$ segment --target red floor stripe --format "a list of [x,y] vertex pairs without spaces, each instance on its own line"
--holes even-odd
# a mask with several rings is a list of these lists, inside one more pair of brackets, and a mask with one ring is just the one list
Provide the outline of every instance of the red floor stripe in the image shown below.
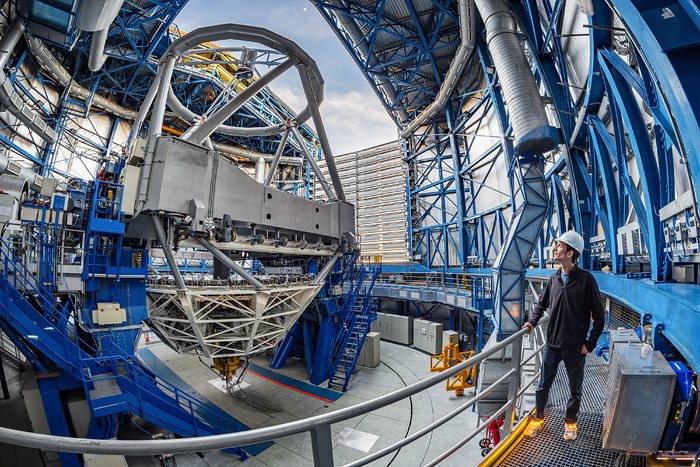
[[317,399],[322,401],[330,403],[334,403],[334,401],[313,394],[291,386],[285,384],[267,377],[260,374],[252,370],[248,369],[247,372],[251,373],[261,378],[269,381],[281,386],[289,389],[303,394]]

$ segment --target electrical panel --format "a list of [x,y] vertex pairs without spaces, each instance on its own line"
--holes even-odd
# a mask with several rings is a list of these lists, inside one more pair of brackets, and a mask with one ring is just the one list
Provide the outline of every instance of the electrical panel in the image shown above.
[[617,234],[618,253],[627,256],[642,256],[648,254],[646,243],[640,229],[639,223],[635,221],[619,228]]
[[602,260],[609,260],[611,256],[607,244],[606,240],[604,235],[598,235],[590,238],[590,250],[592,255],[596,256]]
[[689,190],[664,207],[659,210],[659,215],[662,225],[665,245],[664,251],[678,260],[688,262],[692,259],[688,257],[698,253],[699,243],[697,210],[694,204],[694,200],[692,190]]

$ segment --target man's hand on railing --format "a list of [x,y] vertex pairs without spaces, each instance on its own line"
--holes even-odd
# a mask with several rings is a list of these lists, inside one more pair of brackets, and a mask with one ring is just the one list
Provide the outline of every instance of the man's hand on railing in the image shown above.
[[527,333],[530,334],[534,328],[534,327],[531,323],[527,322],[523,325],[522,329],[527,329]]

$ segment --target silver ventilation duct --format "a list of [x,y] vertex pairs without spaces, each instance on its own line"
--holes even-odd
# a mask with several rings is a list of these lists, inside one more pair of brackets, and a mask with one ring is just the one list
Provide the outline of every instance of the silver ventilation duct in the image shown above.
[[58,137],[57,133],[45,123],[41,116],[33,109],[26,104],[21,96],[14,88],[9,79],[2,70],[8,61],[13,49],[15,48],[24,31],[24,26],[21,21],[15,20],[7,27],[0,38],[0,107],[5,109],[26,125],[33,132],[48,143],[52,144],[56,142]]
[[477,7],[486,27],[486,41],[498,75],[504,97],[508,108],[509,118],[515,138],[515,152],[520,153],[540,153],[553,149],[557,143],[557,131],[549,123],[541,96],[517,33],[517,25],[508,5],[502,0],[475,0]]
[[[64,87],[69,87],[68,92],[72,95],[86,101],[90,99],[91,95],[90,91],[74,82],[70,74],[56,59],[47,48],[43,45],[42,41],[25,34],[25,38],[30,51],[43,70],[52,76]],[[119,105],[104,97],[99,95],[95,95],[92,99],[92,105],[107,111],[114,115],[131,120],[135,120],[137,116],[137,112]]]
[[444,108],[450,98],[453,97],[453,93],[464,72],[467,62],[468,54],[474,49],[475,43],[475,13],[473,0],[459,0],[459,4],[460,44],[443,81],[437,96],[433,102],[412,122],[401,131],[401,138],[405,138],[411,135],[418,127],[431,118]]

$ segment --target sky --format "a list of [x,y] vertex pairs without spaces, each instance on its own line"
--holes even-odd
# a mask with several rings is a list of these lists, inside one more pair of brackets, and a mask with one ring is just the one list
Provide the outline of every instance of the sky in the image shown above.
[[[321,112],[332,150],[334,154],[343,154],[398,139],[396,127],[368,82],[334,32],[309,0],[191,0],[174,21],[184,31],[190,31],[198,27],[222,23],[237,23],[263,27],[292,39],[316,61],[325,81],[325,97],[321,107]],[[305,101],[296,70],[292,69],[271,84],[270,88],[295,110],[303,109]]]

